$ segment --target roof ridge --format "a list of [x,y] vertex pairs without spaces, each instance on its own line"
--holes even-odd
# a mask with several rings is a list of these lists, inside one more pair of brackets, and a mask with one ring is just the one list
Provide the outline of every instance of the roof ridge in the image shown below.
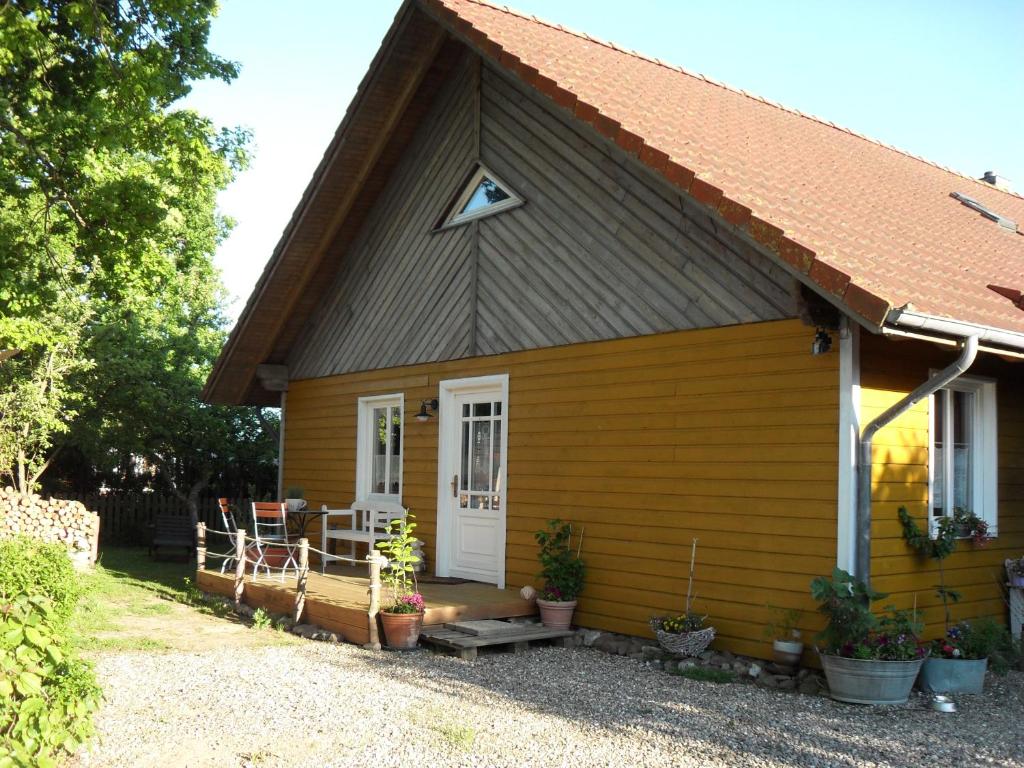
[[621,54],[627,55],[684,75],[701,80],[725,90],[768,105],[892,151],[977,184],[986,189],[997,191],[1024,202],[1024,194],[1000,188],[932,160],[866,135],[851,128],[783,104],[717,80],[700,73],[691,71],[680,65],[673,65],[656,58],[557,23],[545,20],[533,14],[528,14],[505,5],[499,5],[488,0],[462,0],[467,2],[497,11],[571,35],[610,49]]

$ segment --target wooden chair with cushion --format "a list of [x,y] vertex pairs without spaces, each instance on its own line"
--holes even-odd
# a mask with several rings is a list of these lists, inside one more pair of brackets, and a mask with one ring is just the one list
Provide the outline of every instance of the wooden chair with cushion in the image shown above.
[[255,542],[252,547],[255,558],[253,568],[254,579],[260,567],[264,568],[269,577],[272,568],[277,569],[283,582],[285,570],[291,568],[298,572],[298,565],[295,557],[298,546],[290,541],[287,525],[287,511],[286,504],[282,502],[252,502],[253,529]]

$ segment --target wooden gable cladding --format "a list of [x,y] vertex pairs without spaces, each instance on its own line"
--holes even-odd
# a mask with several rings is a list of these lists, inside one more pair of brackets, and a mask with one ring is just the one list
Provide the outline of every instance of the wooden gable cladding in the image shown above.
[[615,145],[595,135],[591,127],[575,122],[519,81],[490,65],[483,67],[481,86],[481,161],[526,198],[527,205],[505,214],[480,220],[476,350],[480,354],[696,328],[779,319],[796,315],[791,277],[693,205],[684,203],[680,194],[646,172]]
[[257,364],[282,362],[337,269],[337,260],[358,230],[436,93],[464,49],[450,39],[444,29],[411,3],[404,4],[359,89],[221,354],[203,392],[210,402],[229,403],[277,404],[276,393],[266,393],[254,379]]
[[[630,160],[620,149],[570,120],[524,86],[468,53],[438,96],[347,253],[306,332],[298,340],[288,360],[292,377],[298,379],[516,350],[787,318],[796,314],[791,278],[748,244]],[[463,226],[433,231],[478,160],[525,199],[525,205]]]

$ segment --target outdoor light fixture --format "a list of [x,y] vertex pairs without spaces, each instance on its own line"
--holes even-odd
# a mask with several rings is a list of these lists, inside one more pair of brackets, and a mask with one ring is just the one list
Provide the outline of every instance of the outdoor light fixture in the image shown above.
[[428,408],[436,413],[439,403],[437,399],[422,400],[420,410],[415,417],[417,421],[426,422],[432,418],[432,414],[428,412]]
[[812,344],[812,355],[818,356],[829,352],[832,347],[832,339],[829,333],[822,328],[818,328]]

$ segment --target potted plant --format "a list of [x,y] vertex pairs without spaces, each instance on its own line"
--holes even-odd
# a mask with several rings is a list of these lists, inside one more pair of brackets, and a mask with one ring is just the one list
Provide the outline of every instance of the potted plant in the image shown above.
[[578,596],[583,588],[585,566],[580,556],[582,533],[574,553],[572,546],[572,528],[570,523],[555,519],[549,521],[546,529],[535,532],[535,538],[539,546],[540,576],[544,582],[536,601],[543,625],[548,628],[566,630],[570,627]]
[[933,642],[930,656],[922,668],[920,676],[920,687],[927,691],[949,693],[978,694],[983,692],[984,678],[989,665],[989,658],[1000,659],[995,666],[1001,671],[1005,665],[1003,653],[1013,648],[1008,631],[990,617],[985,617],[969,622],[961,622],[947,629],[946,636]]
[[288,511],[295,512],[305,509],[307,503],[304,497],[304,488],[297,486],[293,486],[286,489],[285,500],[286,506]]
[[1017,559],[1008,559],[1005,564],[1009,581],[1009,586],[1013,587],[1024,588],[1024,557]]
[[697,539],[692,542],[687,592],[684,613],[679,615],[654,617],[649,622],[660,645],[671,653],[687,656],[697,656],[707,648],[716,636],[714,627],[706,625],[707,615],[696,614],[692,609],[694,597],[693,588]]
[[987,524],[974,516],[957,509],[953,518],[943,518],[939,523],[935,538],[930,537],[920,529],[905,507],[901,507],[898,511],[904,539],[922,557],[936,560],[940,579],[935,591],[944,607],[945,635],[932,643],[930,656],[923,664],[920,675],[920,688],[936,693],[981,693],[988,664],[988,656],[999,646],[999,631],[1006,631],[989,619],[972,624],[965,622],[952,625],[951,604],[957,603],[961,596],[958,591],[948,588],[945,583],[943,561],[955,551],[957,538],[969,536],[974,544],[981,546],[987,542]]
[[970,538],[973,544],[980,547],[985,546],[991,538],[989,534],[989,526],[987,522],[970,511],[957,507],[954,511],[953,519],[956,530],[957,538]]
[[418,591],[415,571],[416,565],[420,560],[415,549],[417,541],[412,534],[416,527],[413,514],[407,512],[405,518],[391,521],[389,525],[389,538],[375,545],[388,560],[381,574],[381,580],[390,590],[389,601],[380,614],[387,646],[393,649],[412,649],[416,647],[423,623],[425,604],[422,596]]
[[799,665],[802,655],[804,646],[801,633],[797,626],[802,614],[799,609],[792,609],[786,610],[778,607],[768,606],[773,613],[773,619],[765,626],[764,635],[773,642],[773,660],[778,664],[783,666],[792,667]]
[[827,627],[818,635],[823,644],[818,649],[832,698],[844,702],[868,704],[897,704],[906,702],[926,655],[917,640],[921,626],[910,612],[887,607],[885,614],[877,615],[872,611],[872,602],[885,598],[885,594],[877,593],[842,569],[836,568],[830,578],[818,577],[811,583],[811,594],[819,604],[819,609],[828,619]]

